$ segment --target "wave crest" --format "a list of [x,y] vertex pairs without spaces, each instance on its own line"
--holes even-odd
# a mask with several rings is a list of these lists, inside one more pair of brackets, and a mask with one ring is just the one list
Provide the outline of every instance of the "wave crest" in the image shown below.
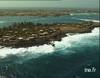
[[[4,47],[5,48],[0,48],[0,57],[4,58],[5,57],[11,54],[12,55],[26,56],[27,55],[37,55],[38,56],[46,54],[55,52],[59,50],[63,50],[73,47],[71,46],[76,46],[75,43],[80,43],[80,41],[82,45],[83,43],[87,44],[86,41],[87,39],[89,43],[89,40],[92,44],[94,42],[89,39],[90,37],[92,40],[92,37],[98,37],[99,35],[99,28],[95,28],[91,33],[78,34],[70,36],[70,35],[67,37],[62,38],[62,41],[56,41],[54,42],[55,46],[56,47],[54,47],[50,45],[46,45],[46,44],[41,46],[37,46],[39,47],[35,46],[26,48],[17,48],[19,49],[14,48],[10,48]],[[34,58],[34,57],[35,56],[31,57]],[[70,52],[72,51],[67,51]]]
[[90,19],[79,19],[83,21],[88,21],[100,23],[100,20],[96,20]]

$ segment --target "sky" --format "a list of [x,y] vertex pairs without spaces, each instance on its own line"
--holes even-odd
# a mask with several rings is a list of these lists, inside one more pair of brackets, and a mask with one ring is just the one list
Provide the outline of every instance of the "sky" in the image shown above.
[[99,6],[99,0],[32,0],[34,1],[30,0],[10,0],[12,1],[8,0],[0,0],[0,8],[5,7],[9,8],[10,7],[58,7],[73,8],[98,8]]

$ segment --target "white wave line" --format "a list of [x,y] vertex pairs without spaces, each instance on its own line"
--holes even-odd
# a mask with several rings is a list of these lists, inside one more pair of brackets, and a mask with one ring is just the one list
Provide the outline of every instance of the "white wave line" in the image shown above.
[[100,20],[96,20],[90,19],[81,19],[79,20],[87,21],[98,22],[99,24]]
[[23,56],[29,54],[36,54],[34,55],[39,54],[43,54],[41,55],[55,52],[55,50],[59,49],[63,50],[62,49],[70,47],[75,44],[71,43],[74,42],[78,42],[85,38],[89,38],[90,37],[99,35],[99,28],[96,28],[90,33],[78,34],[70,36],[70,35],[67,37],[62,38],[62,41],[56,41],[54,42],[55,46],[54,48],[52,45],[46,45],[46,44],[41,46],[37,46],[39,47],[35,46],[26,48],[21,48],[15,49],[17,48],[10,48],[4,47],[2,48],[1,46],[0,51],[0,57],[5,57],[9,55],[10,54],[14,55],[19,54],[17,55]]

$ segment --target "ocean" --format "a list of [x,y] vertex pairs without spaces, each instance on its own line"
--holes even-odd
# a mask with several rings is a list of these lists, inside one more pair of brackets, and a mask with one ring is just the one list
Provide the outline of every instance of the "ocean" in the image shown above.
[[26,22],[33,22],[35,24],[39,23],[44,24],[52,24],[56,23],[54,24],[59,23],[79,23],[83,21],[88,21],[99,22],[99,14],[97,13],[73,13],[70,15],[56,16],[45,16],[47,17],[39,16],[0,16],[0,28],[5,26],[9,26],[15,23]]
[[[98,28],[94,28],[91,33],[86,33],[71,35],[69,33],[65,33],[70,35],[67,37],[62,38],[62,40],[60,41],[54,41],[55,47],[48,45],[45,44],[41,46],[36,46],[24,48],[13,48],[9,47],[9,48],[6,47],[0,48],[0,78],[99,78],[99,53],[100,55],[99,49],[100,51],[99,44],[99,26]],[[22,17],[14,16],[15,17],[8,16],[6,17],[0,16],[0,26],[2,27],[3,25],[7,26],[8,24],[6,23],[12,24],[12,22],[19,22],[24,20],[29,21],[35,22],[34,20],[39,20],[36,22],[48,23],[59,23],[57,22],[63,23],[70,22],[75,23],[73,22],[88,21],[99,22],[99,20],[98,15],[94,13],[90,14],[84,13],[80,13],[82,14],[72,14],[71,16],[49,17],[34,17],[30,16],[26,17]],[[69,21],[66,20],[70,19],[69,20]],[[18,20],[19,19],[21,20]],[[48,22],[49,21],[51,22]]]

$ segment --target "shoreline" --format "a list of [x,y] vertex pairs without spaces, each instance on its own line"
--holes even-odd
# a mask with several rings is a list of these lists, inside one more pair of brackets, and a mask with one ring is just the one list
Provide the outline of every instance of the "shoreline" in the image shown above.
[[80,8],[82,9],[78,8],[80,9],[76,8],[78,9],[72,8],[74,9],[68,8],[53,8],[55,9],[51,8],[53,9],[49,8],[26,8],[28,9],[22,8],[24,9],[20,8],[18,9],[16,8],[14,9],[0,9],[0,16],[44,16],[42,17],[51,16],[56,16],[69,15],[71,16],[73,13],[99,13],[99,10],[97,9],[85,9],[87,8],[84,9]]
[[30,22],[31,23],[20,23],[16,24],[13,26],[12,26],[5,28],[1,28],[0,31],[0,45],[5,47],[9,47],[16,48],[24,47],[39,46],[45,44],[49,44],[53,46],[56,46],[51,42],[56,41],[61,41],[62,38],[67,36],[69,36],[65,34],[70,33],[74,33],[72,34],[81,33],[88,33],[92,31],[95,27],[100,27],[99,24],[100,23],[87,22],[79,24],[60,24],[44,25],[40,24],[34,25],[34,24]]

